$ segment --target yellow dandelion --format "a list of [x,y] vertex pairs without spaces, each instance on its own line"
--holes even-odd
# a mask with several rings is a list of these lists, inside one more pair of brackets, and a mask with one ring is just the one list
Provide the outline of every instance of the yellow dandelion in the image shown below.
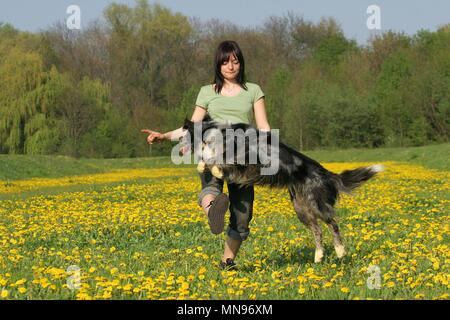
[[1,289],[0,297],[3,298],[7,298],[9,295],[9,291],[5,289],[3,289],[2,291]]

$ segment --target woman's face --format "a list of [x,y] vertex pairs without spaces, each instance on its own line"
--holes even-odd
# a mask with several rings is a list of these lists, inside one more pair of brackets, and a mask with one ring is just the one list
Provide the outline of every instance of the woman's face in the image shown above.
[[222,65],[221,66],[221,72],[224,78],[230,81],[234,80],[237,76],[239,73],[240,68],[240,64],[236,56],[232,54],[229,58],[228,61],[224,61]]

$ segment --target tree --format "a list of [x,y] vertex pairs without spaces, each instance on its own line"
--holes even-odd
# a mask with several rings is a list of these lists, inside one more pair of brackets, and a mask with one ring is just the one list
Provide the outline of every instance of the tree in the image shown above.
[[39,93],[45,77],[41,58],[37,53],[25,51],[19,47],[13,47],[6,53],[4,57],[0,62],[0,77],[2,80],[0,83],[0,117],[2,120],[0,123],[0,130],[1,146],[2,152],[7,152],[15,154],[20,153],[24,153],[25,139],[25,124],[37,114],[41,111],[40,108]]
[[113,77],[113,92],[123,96],[119,104],[132,105],[138,103],[146,103],[153,106],[167,106],[178,104],[181,96],[179,92],[186,89],[187,78],[192,67],[188,61],[194,54],[189,40],[192,30],[187,18],[178,13],[174,14],[169,10],[157,4],[150,6],[146,1],[140,0],[134,9],[123,5],[112,4],[105,11],[105,16],[111,35],[109,44],[110,66]]

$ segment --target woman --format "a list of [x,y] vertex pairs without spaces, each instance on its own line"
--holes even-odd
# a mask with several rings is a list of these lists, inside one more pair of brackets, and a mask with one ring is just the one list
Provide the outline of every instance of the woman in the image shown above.
[[[215,79],[213,84],[203,86],[198,95],[195,108],[191,121],[201,121],[208,112],[213,120],[222,123],[228,122],[235,123],[250,123],[251,112],[253,109],[257,129],[270,131],[265,109],[264,94],[257,84],[245,82],[245,67],[244,58],[241,50],[235,41],[223,41],[217,48],[215,59]],[[222,233],[224,226],[224,217],[229,205],[230,213],[230,221],[226,238],[224,252],[221,263],[221,268],[231,268],[235,266],[234,260],[242,243],[249,235],[249,223],[252,217],[254,194],[253,186],[238,189],[236,185],[228,183],[229,198],[223,191],[223,181],[212,176],[209,172],[199,173],[202,187],[198,202],[207,216],[212,233],[217,234]],[[145,129],[141,131],[149,134],[147,141],[151,144],[155,141],[171,140],[181,138],[185,132],[180,128],[163,134]]]

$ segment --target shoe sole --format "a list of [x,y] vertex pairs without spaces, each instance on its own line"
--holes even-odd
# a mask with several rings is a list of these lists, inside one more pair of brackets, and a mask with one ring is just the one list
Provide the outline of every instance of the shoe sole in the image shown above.
[[211,231],[214,234],[219,234],[223,232],[224,226],[224,217],[229,205],[229,200],[226,194],[220,193],[215,199],[208,212],[208,219]]

